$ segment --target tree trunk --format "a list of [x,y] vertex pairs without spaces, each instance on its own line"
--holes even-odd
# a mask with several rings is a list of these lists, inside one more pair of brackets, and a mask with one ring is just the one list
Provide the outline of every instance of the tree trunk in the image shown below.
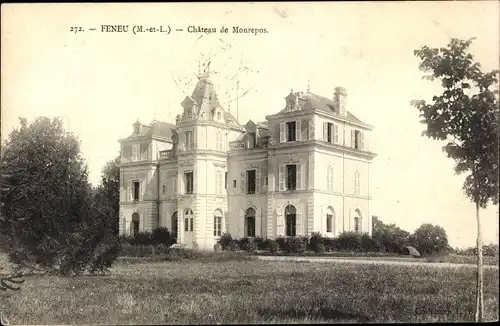
[[481,224],[479,211],[480,207],[479,205],[479,201],[476,200],[476,208],[477,230],[477,296],[476,309],[475,322],[482,322],[484,317],[483,279],[483,259],[482,250],[483,244],[481,230]]

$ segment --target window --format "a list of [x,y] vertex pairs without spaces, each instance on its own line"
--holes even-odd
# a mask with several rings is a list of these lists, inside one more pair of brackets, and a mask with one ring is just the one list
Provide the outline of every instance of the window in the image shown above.
[[324,141],[331,143],[338,143],[338,126],[332,123],[328,122],[324,122]]
[[162,193],[165,193],[166,191],[166,185],[162,185]]
[[326,219],[326,232],[330,232],[329,233],[333,232],[334,218],[334,216],[333,209],[330,207],[327,208]]
[[217,210],[214,215],[214,236],[221,236],[222,230],[222,214],[220,210]]
[[140,157],[140,144],[133,144],[132,147],[132,161],[138,161]]
[[356,216],[354,219],[354,230],[355,232],[359,232],[360,230],[360,221],[359,217]]
[[140,133],[140,125],[138,122],[134,127],[134,133],[137,135],[141,134]]
[[255,237],[255,209],[251,208],[248,208],[245,215],[245,236],[248,237]]
[[296,190],[297,186],[297,166],[295,165],[287,165],[286,168],[286,182],[287,190]]
[[139,233],[140,228],[140,218],[138,213],[133,213],[132,216],[132,226],[131,230],[132,236],[137,235],[135,234]]
[[359,171],[356,171],[354,177],[354,194],[356,195],[360,195],[360,175]]
[[236,180],[233,180],[233,188],[236,188]]
[[250,170],[246,172],[247,174],[247,194],[255,194],[256,190],[256,170]]
[[187,232],[193,232],[194,226],[194,222],[193,211],[190,209],[186,209],[184,213],[184,231]]
[[287,140],[288,142],[292,141],[296,141],[296,122],[294,121],[290,121],[292,122],[287,122],[286,127],[287,125]]
[[227,179],[228,174],[229,173],[225,172],[225,180],[224,181],[225,189],[227,189],[227,185],[228,177]]
[[247,148],[250,149],[251,149],[255,148],[256,140],[256,134],[254,133],[248,133],[247,136]]
[[221,120],[221,112],[217,112],[217,120]]
[[364,149],[364,135],[361,131],[357,130],[352,130],[351,135],[351,139],[352,147],[362,150]]
[[193,148],[193,138],[192,131],[186,131],[185,134],[185,149],[188,150],[192,150]]
[[138,181],[134,181],[133,184],[133,201],[139,201],[140,199],[140,182]]
[[216,169],[215,174],[215,178],[216,194],[222,194],[223,192],[223,172],[221,171],[217,171]]
[[178,235],[178,213],[176,212],[174,212],[172,216],[172,220],[171,225],[172,235],[176,242]]
[[268,177],[266,174],[265,179],[265,186],[268,186]]
[[192,194],[193,192],[193,172],[186,172],[185,174],[184,172],[185,182],[185,193],[188,194]]
[[326,177],[327,184],[327,189],[329,192],[333,192],[334,191],[333,184],[334,177],[333,174],[333,170],[334,172],[333,165],[332,167],[331,165],[327,167],[327,179]]
[[286,228],[286,236],[296,236],[296,209],[293,205],[289,205],[285,208]]
[[224,151],[224,147],[223,138],[222,134],[219,132],[217,132],[216,137],[216,141],[217,151]]
[[175,195],[177,192],[177,177],[174,177],[172,180],[172,190]]

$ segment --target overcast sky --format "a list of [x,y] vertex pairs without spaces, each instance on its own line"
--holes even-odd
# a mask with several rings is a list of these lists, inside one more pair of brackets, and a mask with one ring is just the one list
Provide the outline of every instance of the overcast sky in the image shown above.
[[[92,183],[98,183],[101,167],[119,153],[118,139],[128,136],[136,119],[148,124],[154,118],[172,122],[181,109],[180,102],[193,91],[200,53],[211,57],[220,100],[225,108],[236,95],[236,80],[240,79],[239,101],[230,103],[230,110],[236,115],[236,106],[240,123],[265,120],[265,115],[279,111],[284,107],[284,98],[291,89],[306,91],[309,80],[311,92],[332,97],[334,86],[344,86],[348,91],[347,105],[349,111],[375,127],[370,145],[377,154],[372,166],[371,191],[374,199],[372,213],[387,223],[394,223],[411,232],[423,223],[437,224],[446,228],[451,246],[474,246],[476,235],[475,207],[463,194],[461,188],[465,176],[456,176],[453,171],[454,162],[441,151],[443,144],[420,136],[424,126],[419,123],[418,111],[409,104],[412,99],[430,99],[440,90],[439,85],[424,80],[412,51],[423,45],[444,47],[452,37],[463,38],[477,37],[470,50],[486,71],[499,67],[499,6],[497,1],[483,2],[294,3],[240,4],[74,4],[2,5],[2,80],[1,124],[2,140],[18,125],[18,115],[31,120],[40,115],[62,117],[67,128],[79,136],[83,153],[88,163]],[[171,28],[171,33],[102,33],[102,24],[138,25]],[[498,206],[491,206],[482,212],[485,241],[498,243]],[[268,33],[255,35],[231,33],[233,26],[267,29]],[[215,27],[217,34],[187,33],[188,26]],[[86,32],[70,33],[70,26],[82,27]],[[218,33],[222,25],[229,28],[229,34]]]

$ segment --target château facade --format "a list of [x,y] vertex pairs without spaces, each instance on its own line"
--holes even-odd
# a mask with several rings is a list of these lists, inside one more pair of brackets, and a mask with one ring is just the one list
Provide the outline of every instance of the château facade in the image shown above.
[[361,121],[346,109],[346,90],[340,87],[336,88],[331,99],[308,92],[291,92],[285,98],[285,107],[275,114],[266,116],[266,122],[249,121],[241,126],[233,115],[221,107],[209,74],[200,75],[192,95],[182,101],[183,114],[177,115],[175,124],[156,121],[146,126],[137,121],[130,136],[121,140],[120,187],[120,234],[130,235],[160,226],[168,228],[176,237],[177,243],[210,251],[222,233],[228,232],[234,237],[267,237],[309,235],[314,231],[333,237],[344,231],[364,232],[371,234],[370,190],[369,186],[371,161],[376,155],[370,151],[369,142],[372,126]]

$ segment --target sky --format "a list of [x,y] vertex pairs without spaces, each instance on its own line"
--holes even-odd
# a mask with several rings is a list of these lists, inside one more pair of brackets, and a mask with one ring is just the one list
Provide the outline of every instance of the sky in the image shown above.
[[[394,223],[411,233],[423,223],[438,224],[446,229],[452,247],[474,246],[476,237],[475,207],[461,190],[465,175],[454,175],[454,162],[442,152],[443,143],[420,136],[425,126],[419,123],[418,110],[409,104],[414,99],[429,100],[440,91],[440,85],[423,79],[413,51],[424,45],[435,47],[446,46],[451,38],[476,38],[470,50],[485,71],[499,67],[499,3],[495,1],[454,2],[427,2],[240,3],[110,4],[2,4],[1,65],[1,141],[18,125],[20,116],[32,121],[38,116],[61,117],[66,127],[80,138],[83,155],[88,163],[91,181],[97,185],[102,167],[120,153],[118,139],[129,136],[136,119],[146,124],[155,119],[172,122],[182,110],[180,103],[193,89],[199,66],[210,59],[221,104],[235,115],[242,124],[249,120],[264,121],[267,114],[276,113],[284,107],[284,99],[290,91],[305,91],[309,87],[312,93],[331,97],[335,86],[347,88],[347,109],[359,118],[375,127],[370,140],[371,150],[378,154],[372,164],[370,185],[373,198],[372,213],[386,223]],[[498,205],[481,211],[485,243],[498,243]],[[128,33],[101,33],[102,25],[129,25]],[[131,28],[141,26],[170,29],[170,33],[148,32],[133,34]],[[266,29],[267,33],[249,34],[231,34],[233,27]],[[216,28],[216,33],[188,33],[188,26]],[[70,27],[82,27],[83,32],[71,32]],[[230,33],[220,33],[221,27],[227,27]]]

